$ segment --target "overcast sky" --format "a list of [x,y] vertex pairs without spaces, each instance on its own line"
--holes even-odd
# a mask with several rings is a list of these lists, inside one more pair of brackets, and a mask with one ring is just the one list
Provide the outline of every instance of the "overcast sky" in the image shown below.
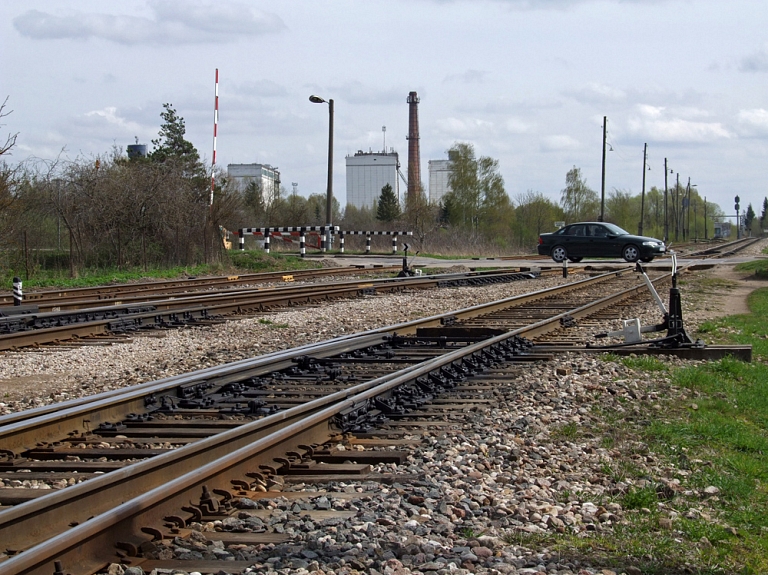
[[702,194],[731,214],[736,193],[759,214],[768,191],[768,4],[763,0],[474,0],[303,1],[267,0],[258,2],[159,0],[112,2],[81,0],[0,1],[0,98],[9,97],[0,136],[19,132],[11,160],[93,157],[135,142],[150,144],[157,135],[163,103],[169,102],[186,121],[187,137],[210,163],[212,156],[215,69],[219,68],[219,113],[217,164],[260,162],[279,166],[286,189],[297,181],[299,194],[326,193],[328,106],[309,103],[311,93],[335,101],[334,192],[345,205],[345,156],[360,150],[382,150],[386,125],[386,146],[399,152],[404,172],[407,168],[408,92],[418,92],[423,183],[428,181],[427,160],[444,158],[454,142],[473,143],[477,153],[497,159],[511,199],[531,189],[559,202],[567,171],[577,165],[590,186],[600,193],[603,116],[607,116],[609,150],[606,163],[606,191],[616,188],[638,194],[642,186],[643,143],[648,143],[647,188],[664,185],[664,157],[683,184],[690,178]]

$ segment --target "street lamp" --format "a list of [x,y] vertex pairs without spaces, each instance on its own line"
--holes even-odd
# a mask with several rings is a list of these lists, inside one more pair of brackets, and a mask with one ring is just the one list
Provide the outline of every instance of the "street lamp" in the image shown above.
[[328,103],[329,109],[329,129],[328,152],[327,189],[326,222],[327,226],[326,235],[326,243],[325,241],[326,250],[330,250],[331,244],[332,210],[332,206],[333,194],[332,189],[333,173],[333,134],[334,112],[334,99],[327,100],[315,95],[311,95],[308,100],[313,103]]

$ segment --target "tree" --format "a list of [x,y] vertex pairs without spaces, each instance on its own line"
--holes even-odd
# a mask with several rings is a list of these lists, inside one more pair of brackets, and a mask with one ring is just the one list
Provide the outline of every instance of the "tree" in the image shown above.
[[751,203],[749,203],[747,209],[744,221],[744,228],[751,233],[753,221],[755,220],[756,215]]
[[503,210],[510,207],[510,200],[504,188],[503,177],[498,173],[499,164],[497,160],[484,156],[476,159],[474,147],[467,143],[457,143],[447,152],[450,159],[450,171],[448,182],[451,191],[447,193],[443,205],[447,212],[447,218],[450,223],[478,235],[481,228],[493,228]]
[[766,229],[766,224],[768,224],[767,217],[768,219],[768,197],[764,197],[762,210],[760,218],[760,224],[761,230]]
[[515,220],[514,232],[518,247],[531,251],[541,233],[553,231],[555,227],[555,221],[562,219],[562,210],[553,202],[541,193],[530,190],[516,197]]
[[561,204],[567,222],[581,221],[586,220],[595,220],[599,211],[599,199],[597,193],[588,187],[586,181],[582,178],[580,169],[575,166],[566,174],[566,186],[561,192]]
[[628,230],[636,228],[637,223],[640,219],[640,204],[638,196],[634,196],[628,191],[620,190],[615,188],[610,191],[606,200],[606,215],[605,220]]
[[439,227],[439,207],[429,203],[420,185],[417,194],[407,195],[406,200],[405,210],[402,215],[407,231],[413,231],[415,241],[421,250],[427,237]]
[[390,223],[398,219],[401,214],[400,206],[397,198],[391,185],[388,183],[382,188],[376,212],[376,219],[385,222]]
[[[14,134],[10,134],[8,135],[4,144],[0,144],[0,156],[7,154],[15,145],[18,133]],[[12,112],[5,112],[5,108],[9,99],[7,97],[4,101],[0,106],[0,119],[8,115]]]
[[[4,143],[0,144],[0,248],[4,249],[14,236],[19,222],[17,210],[16,177],[17,170],[7,165],[2,156],[9,155],[16,142],[17,134],[9,134]],[[8,98],[0,106],[0,119],[9,115],[5,110]]]
[[187,164],[199,164],[199,154],[193,144],[185,139],[185,120],[178,115],[170,103],[163,103],[165,111],[160,114],[164,121],[161,126],[158,139],[152,140],[153,150],[148,157],[156,162],[164,162],[171,158],[180,160]]

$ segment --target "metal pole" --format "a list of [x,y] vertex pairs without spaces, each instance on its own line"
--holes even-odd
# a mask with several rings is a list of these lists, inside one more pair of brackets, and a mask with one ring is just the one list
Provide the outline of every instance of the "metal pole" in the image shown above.
[[705,240],[708,240],[707,216],[707,200],[705,196],[704,201],[704,230]]
[[686,238],[690,239],[689,229],[690,225],[690,194],[691,190],[690,181],[690,176],[688,180],[684,202],[684,207],[686,208],[685,217],[682,217],[683,227],[682,234],[683,232],[683,241],[686,241]]
[[680,204],[679,183],[679,173],[676,173],[675,200],[674,202],[675,206],[675,241],[679,241],[680,223],[680,209],[679,202]]
[[607,123],[607,117],[604,115],[603,134],[602,163],[602,175],[601,198],[601,203],[600,216],[599,221],[602,222],[604,221],[605,187],[605,175],[606,153],[606,145]]
[[667,160],[668,159],[664,158],[664,243],[667,244],[669,243],[669,220],[667,212],[667,198],[669,195],[669,190],[667,187],[667,174],[670,172],[667,168]]
[[647,143],[645,143],[644,146],[643,172],[642,181],[641,204],[641,210],[639,228],[639,235],[643,236],[643,232],[644,226],[643,227],[644,218],[644,197],[645,193],[646,173],[647,151]]
[[333,193],[332,189],[333,177],[333,142],[334,120],[334,99],[328,99],[329,109],[329,133],[328,166],[327,196],[326,215],[326,221],[328,228],[326,232],[326,250],[331,250],[332,211]]

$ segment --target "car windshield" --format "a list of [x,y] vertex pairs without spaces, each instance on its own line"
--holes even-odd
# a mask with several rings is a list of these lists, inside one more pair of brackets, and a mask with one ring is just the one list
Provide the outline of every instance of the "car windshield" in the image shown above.
[[608,223],[603,223],[604,226],[608,229],[610,233],[618,235],[629,235],[629,232],[628,232],[622,228],[614,224]]

